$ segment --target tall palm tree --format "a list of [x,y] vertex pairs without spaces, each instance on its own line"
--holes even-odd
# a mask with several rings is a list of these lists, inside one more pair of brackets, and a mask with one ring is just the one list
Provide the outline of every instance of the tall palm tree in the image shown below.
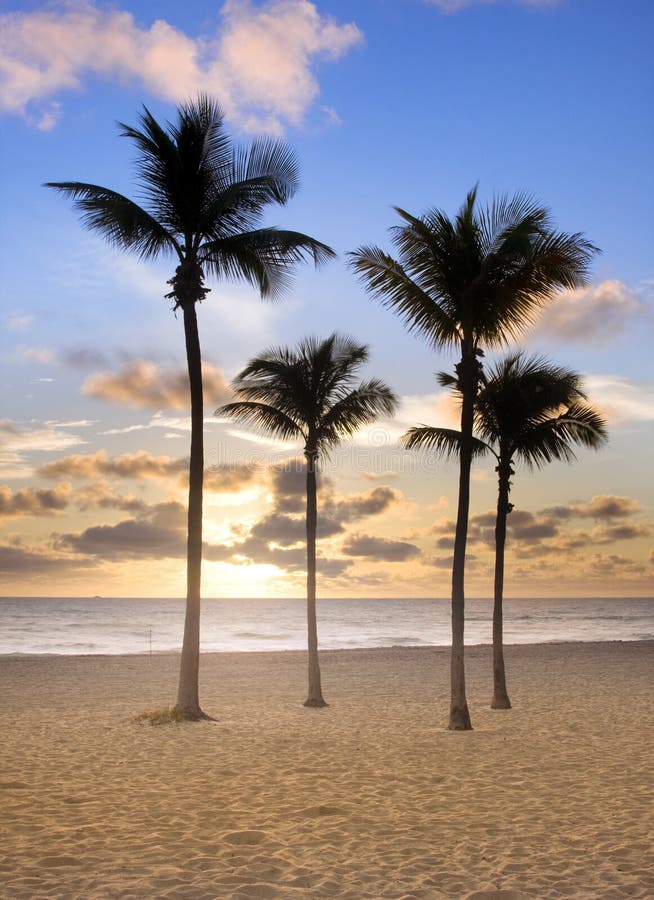
[[203,300],[210,289],[205,286],[205,277],[247,281],[259,290],[262,297],[273,297],[286,286],[291,265],[309,256],[316,264],[334,255],[331,249],[302,233],[259,226],[265,206],[272,203],[285,204],[298,189],[298,164],[292,151],[283,143],[261,138],[245,149],[235,145],[224,127],[224,117],[219,105],[204,95],[177,108],[177,122],[160,125],[145,106],[137,127],[121,124],[121,135],[133,141],[137,150],[137,170],[143,205],[107,188],[79,182],[59,182],[46,184],[70,197],[87,227],[100,233],[110,244],[148,260],[164,254],[178,259],[168,298],[182,310],[191,399],[191,443],[189,475],[186,612],[176,712],[188,719],[207,718],[200,706],[198,693],[203,471],[203,402],[201,357],[195,304]]
[[398,260],[374,246],[363,246],[350,254],[352,265],[369,291],[400,316],[410,331],[420,334],[434,347],[454,347],[461,355],[456,367],[457,383],[462,396],[459,488],[452,576],[452,625],[450,730],[466,730],[472,728],[466,699],[464,660],[464,576],[469,506],[474,404],[480,380],[483,347],[503,345],[520,332],[556,289],[577,287],[584,283],[590,260],[597,249],[580,235],[556,232],[548,211],[526,194],[497,198],[486,209],[476,210],[476,188],[472,189],[453,221],[442,211],[433,208],[418,218],[396,207],[403,224],[392,229],[392,239],[398,250]]
[[274,348],[251,360],[235,379],[234,388],[238,400],[218,409],[216,414],[226,414],[238,421],[259,426],[268,434],[285,439],[303,440],[306,466],[307,623],[308,627],[308,696],[304,706],[321,707],[326,705],[322,692],[317,641],[316,600],[317,462],[346,437],[352,435],[360,427],[373,421],[381,414],[392,415],[398,401],[389,387],[377,378],[355,384],[358,370],[368,359],[368,348],[342,336],[334,334],[323,340],[310,338],[301,341],[296,349]]
[[[493,617],[493,693],[491,707],[495,709],[511,709],[506,683],[503,647],[503,607],[504,561],[507,519],[513,507],[509,500],[515,461],[522,462],[529,468],[539,468],[555,460],[570,462],[575,459],[573,444],[596,449],[607,440],[606,423],[602,416],[586,402],[581,376],[576,372],[552,364],[543,359],[518,352],[503,359],[484,377],[476,399],[474,452],[494,454],[497,462],[498,488],[495,540],[494,604]],[[405,447],[435,449],[445,455],[457,455],[460,435],[455,431],[423,426],[409,430],[404,437]],[[442,385],[457,388],[457,379],[442,372],[438,378]]]

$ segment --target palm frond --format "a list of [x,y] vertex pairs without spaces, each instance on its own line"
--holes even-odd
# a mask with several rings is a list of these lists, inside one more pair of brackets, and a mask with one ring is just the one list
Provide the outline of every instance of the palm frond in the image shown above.
[[600,414],[587,404],[576,403],[557,416],[540,422],[522,436],[519,444],[514,451],[515,455],[530,467],[537,467],[555,460],[570,462],[577,458],[572,447],[576,444],[591,449],[597,449],[608,440],[605,420]]
[[[409,429],[400,439],[400,443],[407,449],[415,449],[434,450],[438,455],[448,459],[458,458],[461,447],[461,433],[457,430],[421,425]],[[472,442],[472,449],[473,457],[479,457],[494,451],[485,442],[473,437]]]
[[273,299],[280,295],[291,284],[290,265],[311,259],[317,267],[335,256],[334,251],[324,244],[302,233],[272,228],[262,228],[257,230],[205,242],[201,249],[199,260],[214,276],[234,281],[244,279],[258,289],[263,297]]
[[239,422],[249,425],[254,425],[262,429],[265,433],[283,440],[292,440],[306,437],[300,425],[278,408],[262,403],[243,401],[236,401],[222,406],[215,411],[215,415],[220,416],[225,415]]
[[109,243],[122,249],[130,250],[143,258],[153,258],[163,251],[181,253],[181,249],[174,236],[142,207],[120,194],[106,188],[94,185],[76,182],[49,182],[44,185],[50,187],[72,198],[74,207],[81,213],[81,220],[86,227],[101,234]]
[[459,340],[458,324],[420,285],[416,283],[398,262],[378,248],[363,246],[348,254],[351,265],[368,291],[378,296],[382,304],[396,312],[404,322],[409,332],[416,332],[422,335],[435,347],[455,343]]
[[248,146],[238,148],[234,154],[231,182],[252,186],[251,202],[260,206],[272,202],[283,205],[294,196],[300,186],[300,170],[298,158],[290,146],[284,142],[265,138],[256,140]]
[[436,373],[436,380],[439,386],[451,389],[453,391],[458,393],[459,380],[457,376],[447,372],[443,371]]
[[371,379],[340,398],[321,417],[319,428],[318,443],[321,448],[334,447],[344,437],[354,435],[359,428],[374,421],[381,415],[392,416],[397,408],[398,400],[393,391],[379,379]]

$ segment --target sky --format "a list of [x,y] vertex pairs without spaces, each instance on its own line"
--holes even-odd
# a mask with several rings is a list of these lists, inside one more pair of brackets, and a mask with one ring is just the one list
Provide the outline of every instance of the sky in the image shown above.
[[[45,181],[86,180],[138,197],[131,147],[116,123],[135,124],[143,103],[162,121],[174,119],[176,105],[204,90],[219,99],[236,142],[267,132],[288,141],[301,160],[302,190],[285,208],[270,208],[265,222],[304,231],[334,247],[339,257],[319,271],[300,267],[285,299],[270,305],[245,285],[210,282],[211,292],[198,311],[205,370],[205,597],[303,596],[304,586],[302,447],[275,442],[213,415],[230,397],[229,382],[261,350],[339,331],[369,346],[371,358],[362,376],[381,376],[400,396],[399,413],[360,432],[323,463],[319,499],[319,595],[325,597],[448,597],[457,486],[457,465],[399,448],[398,436],[415,424],[456,426],[456,406],[436,384],[435,372],[452,369],[457,359],[408,334],[397,317],[368,295],[347,266],[346,253],[365,243],[392,250],[388,229],[397,223],[396,205],[418,215],[435,206],[453,216],[475,183],[483,204],[498,194],[528,191],[550,208],[559,229],[584,233],[599,249],[588,287],[556,296],[521,341],[520,347],[581,372],[589,399],[607,418],[610,440],[599,452],[579,451],[575,464],[554,463],[535,473],[517,467],[511,498],[505,589],[507,597],[651,596],[654,571],[654,492],[651,465],[654,407],[651,349],[654,336],[652,54],[654,8],[648,0],[357,0],[186,1],[0,2],[0,269],[2,273],[0,320],[0,569],[3,595],[177,597],[185,595],[185,515],[189,420],[182,321],[164,298],[173,269],[170,258],[146,263],[113,249],[81,226],[68,200],[42,187]],[[491,462],[477,462],[473,472],[466,592],[475,597],[491,596],[496,475]]]

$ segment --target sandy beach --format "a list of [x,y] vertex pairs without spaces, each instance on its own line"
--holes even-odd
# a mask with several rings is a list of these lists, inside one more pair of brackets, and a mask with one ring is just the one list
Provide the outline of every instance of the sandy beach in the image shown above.
[[304,709],[305,659],[303,653],[205,654],[201,666],[201,699],[217,722],[159,727],[136,724],[133,715],[174,700],[177,674],[176,656],[0,657],[2,770],[0,774],[0,896],[4,898],[78,897],[293,898],[610,898],[654,896],[652,750],[654,743],[654,642],[510,646],[505,653],[513,711],[490,711],[490,647],[467,649],[468,693],[474,732],[446,732],[449,654],[446,648],[333,651],[322,653],[323,683],[329,709]]

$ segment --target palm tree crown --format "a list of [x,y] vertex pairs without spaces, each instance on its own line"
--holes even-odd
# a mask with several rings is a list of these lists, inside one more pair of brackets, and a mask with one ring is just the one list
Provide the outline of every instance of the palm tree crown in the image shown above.
[[393,392],[379,379],[371,379],[355,386],[357,371],[368,359],[368,349],[343,336],[333,334],[324,340],[309,338],[302,341],[296,349],[280,348],[272,349],[251,360],[234,381],[234,390],[240,401],[224,405],[217,413],[226,413],[238,421],[257,425],[270,434],[286,439],[302,439],[306,453],[315,456],[325,455],[333,447],[381,414],[392,415],[397,402]]
[[258,227],[265,207],[270,203],[285,204],[299,187],[299,167],[294,154],[286,144],[268,139],[255,140],[247,149],[236,146],[224,127],[224,115],[218,104],[203,94],[195,101],[179,106],[177,121],[164,128],[144,106],[138,128],[120,123],[121,135],[133,141],[137,149],[137,172],[141,189],[142,205],[108,188],[77,182],[51,182],[47,184],[72,198],[87,228],[99,232],[112,244],[148,260],[163,254],[176,255],[180,263],[171,294],[178,306],[203,299],[207,291],[201,282],[207,273],[221,279],[248,281],[261,291],[262,296],[273,296],[287,285],[289,265],[308,256],[318,263],[334,255],[327,246],[298,232]]
[[463,205],[453,220],[440,210],[432,208],[419,218],[395,207],[404,224],[391,228],[392,239],[398,250],[397,260],[376,247],[364,246],[350,254],[352,265],[369,291],[400,316],[410,330],[422,335],[435,347],[465,344],[470,351],[483,345],[503,344],[519,333],[530,320],[535,308],[545,303],[557,288],[572,288],[584,283],[590,261],[598,250],[580,234],[555,232],[549,211],[527,194],[498,197],[481,212],[476,209],[477,187],[469,192]]
[[607,440],[606,425],[603,417],[586,402],[587,398],[582,389],[582,379],[578,372],[554,365],[539,357],[529,357],[519,351],[500,361],[485,377],[477,398],[475,417],[476,431],[479,437],[493,448],[498,460],[519,460],[531,468],[537,468],[555,460],[571,461],[575,459],[573,444],[595,449]]

